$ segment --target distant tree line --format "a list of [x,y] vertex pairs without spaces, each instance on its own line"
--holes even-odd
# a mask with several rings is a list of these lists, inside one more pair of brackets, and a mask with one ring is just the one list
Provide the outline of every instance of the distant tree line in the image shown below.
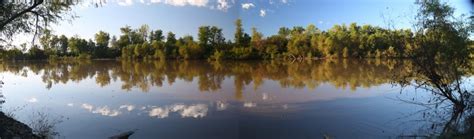
[[95,34],[95,38],[87,40],[76,36],[69,38],[63,35],[59,36],[52,34],[50,30],[45,30],[39,40],[39,45],[31,46],[27,51],[25,43],[21,48],[16,48],[0,51],[1,57],[5,59],[54,59],[64,57],[87,58],[111,58],[134,59],[212,59],[216,60],[223,59],[268,59],[289,58],[293,59],[316,58],[411,58],[423,56],[433,57],[450,57],[454,56],[467,57],[472,54],[472,42],[468,37],[473,31],[472,15],[468,20],[454,20],[453,13],[454,9],[436,0],[417,1],[420,7],[416,32],[409,29],[387,29],[375,26],[367,25],[360,26],[355,23],[348,25],[335,25],[326,31],[321,30],[311,24],[306,27],[298,26],[291,28],[283,27],[279,29],[278,34],[266,37],[254,27],[249,34],[244,31],[241,18],[235,21],[235,33],[232,41],[224,38],[221,28],[214,26],[202,26],[198,28],[197,40],[189,35],[178,38],[172,31],[165,34],[162,30],[150,30],[149,25],[143,25],[135,30],[128,26],[120,28],[121,34],[117,37],[101,31]]

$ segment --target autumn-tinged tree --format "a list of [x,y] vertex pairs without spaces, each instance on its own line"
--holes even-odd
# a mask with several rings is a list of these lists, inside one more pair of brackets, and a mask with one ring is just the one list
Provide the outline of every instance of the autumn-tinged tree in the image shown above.
[[242,20],[240,18],[235,21],[236,30],[235,28],[234,41],[234,42],[237,47],[243,47],[244,43],[244,34],[245,34],[243,29],[242,26]]
[[264,43],[263,40],[264,38],[263,34],[257,31],[257,28],[253,27],[252,30],[251,42],[251,46],[255,49],[256,49],[259,54],[259,55],[263,55],[265,51],[265,48],[263,44]]
[[194,41],[192,36],[184,36],[184,37],[179,39],[177,43],[177,45],[179,48],[179,54],[182,58],[187,59],[195,59],[202,58],[204,50],[199,44]]

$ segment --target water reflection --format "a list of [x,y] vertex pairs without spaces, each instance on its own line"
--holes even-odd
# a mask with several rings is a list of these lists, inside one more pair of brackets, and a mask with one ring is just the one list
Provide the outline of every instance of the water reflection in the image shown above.
[[95,107],[93,105],[85,103],[86,104],[82,104],[81,107],[86,110],[90,112],[95,114],[99,114],[105,116],[110,116],[112,117],[117,116],[122,113],[119,110],[111,109],[107,106],[103,106]]
[[121,89],[129,91],[133,88],[137,87],[143,92],[149,92],[151,86],[156,86],[160,87],[164,84],[171,85],[178,79],[190,82],[197,81],[200,91],[212,92],[221,89],[223,80],[232,76],[235,88],[234,93],[236,98],[242,98],[244,88],[252,83],[255,91],[262,85],[265,80],[270,80],[277,81],[282,88],[306,88],[313,89],[324,83],[328,83],[338,88],[343,89],[347,88],[354,90],[359,87],[368,88],[391,82],[394,75],[401,73],[412,72],[413,67],[413,63],[409,61],[389,60],[324,60],[322,61],[284,62],[270,61],[237,62],[233,61],[215,62],[197,61],[90,61],[58,62],[27,62],[3,63],[0,67],[0,72],[10,72],[20,76],[28,77],[28,71],[41,76],[46,88],[50,89],[56,84],[60,83],[65,84],[69,82],[77,82],[86,79],[93,78],[98,86],[107,86],[113,81],[121,81]]
[[3,87],[3,83],[4,82],[0,81],[0,111],[2,108],[2,104],[5,103],[5,100],[2,89],[1,88]]
[[180,114],[182,118],[190,117],[193,118],[201,118],[206,116],[208,111],[208,106],[205,104],[195,104],[187,106],[188,105],[180,104],[174,104],[174,105],[162,107],[158,107],[154,106],[149,112],[149,116],[152,117],[161,118],[165,118],[169,116],[169,114],[173,112],[178,113]]
[[[7,88],[9,99],[6,104],[24,105],[20,102],[29,103],[28,107],[39,106],[47,107],[72,119],[60,126],[66,137],[75,136],[77,131],[86,126],[91,138],[106,137],[102,134],[113,135],[117,133],[110,129],[118,127],[123,131],[138,130],[133,136],[140,138],[154,137],[173,138],[206,138],[218,132],[223,134],[214,137],[272,138],[281,137],[308,138],[320,138],[327,135],[345,138],[358,137],[371,137],[380,138],[393,137],[434,136],[451,137],[456,134],[465,137],[472,136],[472,93],[468,90],[473,88],[468,80],[472,78],[473,69],[467,66],[455,65],[451,62],[421,65],[419,61],[405,60],[345,60],[341,59],[293,62],[265,61],[123,61],[113,61],[5,62],[0,65],[0,72],[8,78],[13,79]],[[410,123],[397,127],[401,121],[387,124],[387,122],[402,117],[403,121],[410,120],[417,124]],[[30,83],[27,88],[18,87],[26,84],[13,85],[22,82]],[[413,118],[404,118],[399,113],[411,114]],[[415,92],[424,93],[420,99]],[[176,129],[171,130],[166,125],[173,125]],[[398,98],[396,103],[387,97]],[[400,86],[406,87],[399,95]],[[420,104],[421,107],[413,107],[412,104]],[[189,131],[195,134],[182,134]],[[413,87],[422,91],[413,91]]]
[[472,66],[466,61],[453,59],[449,61],[438,61],[431,59],[416,59],[412,61],[417,65],[412,68],[413,72],[403,74],[398,76],[398,80],[394,83],[404,86],[413,86],[419,89],[424,90],[432,94],[426,100],[419,100],[413,97],[411,100],[401,99],[400,100],[407,103],[418,105],[425,107],[426,109],[419,111],[423,115],[420,120],[426,123],[419,134],[426,137],[433,136],[438,136],[442,138],[472,138],[474,135],[474,113],[473,109],[474,103],[474,91],[472,81],[469,81],[473,78],[466,77],[466,74],[472,73]]
[[[129,104],[121,105],[115,108],[107,105],[103,106],[95,106],[91,104],[85,103],[81,104],[79,108],[93,114],[97,114],[102,116],[115,117],[125,113],[141,114],[145,114],[150,117],[155,118],[168,118],[172,114],[176,114],[183,118],[202,118],[207,116],[209,109],[215,109],[215,111],[226,111],[229,107],[238,108],[252,109],[257,107],[257,103],[251,102],[246,102],[239,106],[230,106],[228,102],[219,101],[211,103],[207,104],[204,103],[186,104],[179,103],[161,106],[150,105],[144,106],[138,106]],[[288,104],[284,104],[279,107],[275,107],[271,105],[262,105],[263,108],[267,109],[288,109]],[[74,103],[68,103],[67,106],[74,107]]]

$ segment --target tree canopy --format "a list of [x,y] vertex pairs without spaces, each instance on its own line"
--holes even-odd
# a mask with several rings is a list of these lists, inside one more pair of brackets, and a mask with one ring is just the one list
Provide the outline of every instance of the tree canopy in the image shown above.
[[[320,58],[411,58],[426,57],[434,59],[456,57],[465,58],[473,54],[472,42],[469,38],[473,32],[473,16],[467,17],[463,16],[459,17],[453,16],[454,8],[437,0],[418,0],[419,9],[414,30],[408,29],[389,29],[368,25],[359,25],[355,23],[336,25],[326,30],[322,30],[312,24],[306,27],[296,26],[291,28],[281,27],[276,35],[265,36],[256,28],[252,28],[248,35],[243,28],[244,22],[240,19],[235,20],[235,33],[233,39],[226,40],[223,35],[222,28],[214,26],[202,26],[198,28],[197,39],[190,36],[177,37],[173,32],[164,33],[161,29],[152,29],[146,24],[134,29],[129,26],[120,27],[121,34],[116,37],[106,32],[100,31],[96,34],[94,40],[89,40],[74,36],[69,38],[63,35],[56,35],[46,29],[41,30],[40,47],[35,45],[29,48],[35,48],[34,52],[42,52],[34,54],[43,54],[47,56],[33,56],[24,50],[16,49],[2,49],[0,57],[8,59],[53,58],[70,57],[93,58],[151,59],[276,59],[280,58],[291,59]],[[2,26],[2,35],[10,36],[15,33],[31,30],[33,26],[22,27],[22,23],[29,26],[31,21],[36,21],[31,18],[35,13],[31,13],[22,18]],[[51,2],[36,9],[41,11],[42,7],[51,10],[51,21],[61,20],[70,5]],[[13,18],[13,6],[9,13],[2,11],[6,18]],[[21,27],[14,31],[13,27]],[[54,8],[56,4],[60,7]],[[8,8],[8,5],[1,8]]]

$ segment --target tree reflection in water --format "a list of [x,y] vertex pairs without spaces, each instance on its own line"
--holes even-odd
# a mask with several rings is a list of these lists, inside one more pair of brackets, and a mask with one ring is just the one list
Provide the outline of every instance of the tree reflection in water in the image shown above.
[[474,97],[473,99],[474,92],[472,84],[468,75],[472,75],[472,68],[468,61],[461,60],[441,61],[426,59],[416,59],[412,61],[416,65],[412,67],[413,72],[405,72],[399,76],[395,83],[404,86],[412,86],[429,92],[432,94],[428,100],[417,100],[413,98],[409,100],[404,99],[400,99],[401,101],[426,107],[426,109],[420,111],[423,115],[419,122],[427,122],[420,134],[424,136],[434,136],[444,138],[472,138],[474,135],[474,113],[473,109],[474,103]]
[[3,85],[3,81],[0,80],[0,110],[2,110],[2,104],[5,103],[5,100],[2,89]]
[[160,87],[167,84],[172,85],[178,80],[189,82],[196,81],[201,92],[212,92],[221,90],[224,79],[231,79],[235,88],[234,93],[235,99],[242,99],[245,87],[252,85],[256,90],[267,80],[278,82],[281,88],[305,88],[314,89],[323,84],[330,84],[341,89],[369,88],[389,83],[404,86],[411,86],[431,92],[431,99],[425,101],[412,99],[408,100],[399,99],[404,102],[422,105],[429,108],[423,111],[422,121],[429,122],[419,134],[425,136],[454,137],[452,136],[468,137],[473,136],[474,124],[474,118],[472,109],[474,98],[470,97],[474,94],[468,80],[472,76],[473,70],[466,62],[459,62],[451,61],[447,62],[410,60],[383,60],[379,59],[355,60],[341,59],[337,60],[324,60],[295,62],[263,61],[168,61],[71,61],[16,62],[12,63],[5,62],[0,65],[0,72],[9,72],[17,75],[26,76],[30,74],[40,75],[48,90],[58,83],[76,82],[87,79],[94,79],[97,85],[103,87],[117,81],[121,82],[121,89],[129,91],[133,88],[138,88],[143,92],[148,92],[151,87]]
[[285,62],[271,61],[224,61],[220,62],[214,61],[210,62],[204,61],[95,61],[72,61],[26,62],[4,63],[0,65],[0,72],[9,72],[23,76],[28,76],[28,72],[42,76],[42,79],[48,89],[52,88],[54,84],[80,81],[86,79],[95,79],[98,86],[107,86],[113,81],[122,81],[121,89],[126,90],[130,90],[135,87],[139,88],[144,92],[148,92],[151,86],[156,86],[160,87],[166,83],[172,85],[178,79],[190,82],[197,79],[200,91],[215,91],[221,89],[222,81],[228,77],[233,77],[234,83],[236,87],[235,94],[236,98],[241,97],[243,88],[248,85],[253,83],[256,90],[262,85],[265,79],[277,81],[283,88],[303,88],[307,87],[313,89],[323,83],[329,83],[339,88],[349,88],[354,90],[358,87],[369,87],[387,83],[393,80],[389,73],[398,72],[409,72],[413,64],[408,61],[386,60],[324,60],[320,61]]

